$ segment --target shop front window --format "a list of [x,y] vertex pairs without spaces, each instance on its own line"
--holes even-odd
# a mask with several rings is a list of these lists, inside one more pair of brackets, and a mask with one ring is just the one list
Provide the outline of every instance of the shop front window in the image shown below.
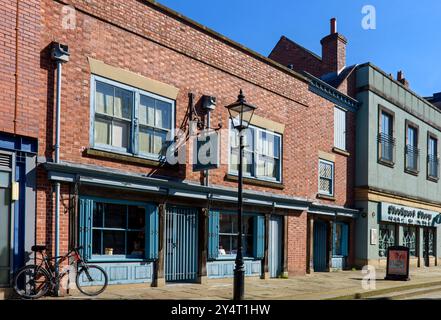
[[[231,214],[225,213],[220,214],[219,221],[219,257],[235,256],[237,252],[237,248],[238,244],[237,240],[238,230],[238,223],[237,214]],[[243,218],[243,252],[245,257],[253,257],[253,250],[254,228],[253,229],[254,221],[254,217],[246,214]]]
[[123,256],[137,258],[142,258],[145,254],[145,222],[146,212],[145,207],[139,206],[98,202],[94,202],[93,208],[92,245],[92,255]]
[[336,223],[334,227],[334,250],[333,255],[336,256],[344,256],[344,257],[348,256],[349,228],[348,224],[344,223]]
[[395,225],[385,224],[381,224],[383,225],[380,225],[379,248],[379,256],[382,257],[386,257],[388,248],[395,245]]
[[403,228],[403,246],[408,247],[410,256],[416,256],[416,227],[407,226]]
[[147,260],[152,261],[158,258],[158,241],[159,227],[158,208],[155,204],[84,196],[81,196],[79,200],[79,244],[83,248],[81,253],[86,261],[102,261]]

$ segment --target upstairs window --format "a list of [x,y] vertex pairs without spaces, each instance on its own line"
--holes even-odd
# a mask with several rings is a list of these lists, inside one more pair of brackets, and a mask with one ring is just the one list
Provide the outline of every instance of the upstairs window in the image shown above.
[[334,196],[334,163],[332,162],[320,159],[319,162],[319,194],[329,196]]
[[[251,126],[243,132],[244,138],[243,175],[246,177],[277,182],[281,182],[281,162],[282,148],[280,135],[254,126]],[[238,131],[234,129],[230,122],[230,173],[234,174],[238,174],[239,164],[239,135]]]
[[393,114],[386,111],[381,108],[380,110],[379,129],[378,141],[379,145],[378,149],[379,151],[379,161],[391,165],[395,164],[394,163],[395,139],[393,135],[394,130],[393,125],[393,118],[394,120]]
[[152,158],[158,160],[162,158],[173,136],[174,110],[174,101],[128,86],[97,76],[92,76],[93,96],[92,110],[93,122],[91,144],[96,148],[144,157]]
[[438,180],[439,178],[439,168],[438,147],[438,139],[433,135],[429,133],[428,140],[427,161],[427,168],[428,178],[434,180]]
[[335,107],[334,110],[334,146],[339,149],[342,150],[346,151],[346,111],[343,110],[339,108]]
[[98,81],[96,82],[95,105],[95,143],[99,145],[105,145],[125,151],[127,151],[130,143],[131,130],[132,126],[133,92],[119,88],[103,82]]
[[418,160],[419,156],[418,141],[418,129],[417,127],[406,122],[406,140],[405,155],[406,171],[413,173],[418,173],[419,165]]

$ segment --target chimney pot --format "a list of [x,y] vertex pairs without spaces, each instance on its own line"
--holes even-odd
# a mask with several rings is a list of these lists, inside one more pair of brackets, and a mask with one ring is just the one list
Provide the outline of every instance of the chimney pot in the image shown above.
[[402,81],[404,78],[404,76],[403,71],[399,70],[401,71],[398,71],[397,75],[397,79],[398,81]]
[[337,33],[337,22],[336,18],[332,18],[330,21],[331,30],[331,34],[333,34]]

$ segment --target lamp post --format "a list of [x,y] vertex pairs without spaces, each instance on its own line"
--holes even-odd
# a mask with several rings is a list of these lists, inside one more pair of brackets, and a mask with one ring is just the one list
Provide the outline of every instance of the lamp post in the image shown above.
[[244,296],[245,273],[243,257],[243,230],[242,226],[243,204],[243,153],[244,149],[243,136],[244,131],[248,128],[254,113],[256,107],[247,103],[241,89],[238,98],[236,102],[226,107],[228,110],[233,127],[239,132],[239,157],[238,180],[238,245],[234,273],[234,300],[243,300]]

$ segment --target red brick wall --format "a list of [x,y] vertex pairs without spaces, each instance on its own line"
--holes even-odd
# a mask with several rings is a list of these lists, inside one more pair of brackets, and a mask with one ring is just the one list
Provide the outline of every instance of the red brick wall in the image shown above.
[[[61,25],[62,14],[60,1],[44,0],[44,24],[41,48],[47,48],[53,40],[68,44],[71,51],[71,61],[63,66],[63,83],[61,127],[61,160],[118,169],[137,173],[176,176],[182,179],[200,181],[200,173],[193,173],[190,165],[177,172],[164,169],[157,172],[156,168],[85,156],[84,150],[89,147],[89,122],[90,74],[87,56],[117,67],[123,68],[174,86],[180,89],[176,104],[178,127],[186,116],[188,101],[188,92],[195,92],[197,101],[203,94],[216,95],[218,108],[212,113],[212,125],[216,126],[219,121],[226,127],[228,116],[224,106],[236,100],[239,88],[243,88],[248,101],[258,106],[257,115],[287,124],[283,140],[283,170],[284,190],[247,185],[247,189],[306,198],[316,200],[317,186],[318,151],[332,152],[333,142],[333,105],[309,92],[307,83],[299,80],[288,71],[283,71],[240,49],[233,47],[226,42],[157,10],[148,4],[133,0],[123,2],[114,0],[84,2],[77,0],[67,1],[81,8],[76,13],[77,30],[64,30]],[[40,73],[41,82],[39,155],[53,158],[53,118],[54,70],[47,50],[42,53],[42,61]],[[37,200],[37,225],[39,241],[51,241],[53,232],[52,199],[51,187],[44,173],[39,170]],[[296,218],[290,218],[290,272],[304,273],[306,265],[306,213]],[[336,201],[327,203],[345,205],[351,197],[345,181],[348,174],[348,164],[350,159],[336,154]],[[237,187],[237,183],[225,181],[226,165],[210,172],[212,184]],[[62,251],[67,250],[68,231],[68,213],[62,216]],[[224,155],[229,151],[221,150]]]
[[303,47],[283,36],[281,38],[272,51],[269,56],[269,58],[285,66],[292,65],[297,72],[301,72],[305,71],[317,77],[323,76],[323,63],[321,59],[315,55],[308,51]]
[[[38,138],[39,91],[38,91],[40,59],[40,44],[39,39],[41,27],[40,0],[19,1],[18,12],[18,44],[16,31],[17,13],[17,0],[3,0],[0,7],[0,32],[1,36],[0,45],[0,104],[1,108],[0,125],[0,131]],[[18,45],[18,61],[15,60]]]
[[288,270],[289,276],[304,275],[306,274],[307,242],[306,243],[307,231],[307,213],[302,211],[301,213],[294,215],[288,217],[288,255],[287,259],[288,263]]

